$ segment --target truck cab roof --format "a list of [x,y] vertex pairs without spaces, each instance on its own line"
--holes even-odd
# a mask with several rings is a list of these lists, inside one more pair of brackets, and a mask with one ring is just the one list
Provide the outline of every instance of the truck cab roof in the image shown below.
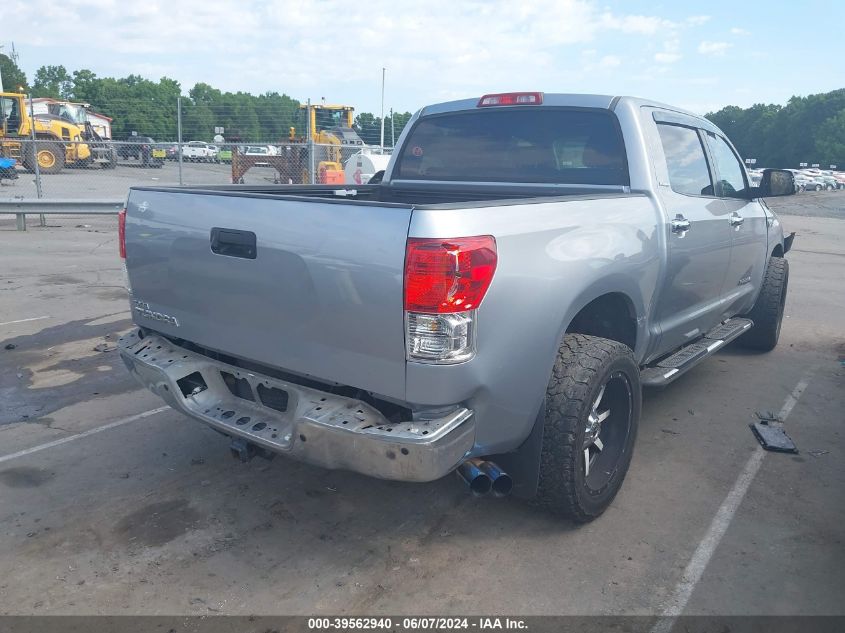
[[[631,96],[577,93],[543,93],[543,102],[535,107],[561,107],[596,108],[614,110],[621,105],[629,105],[635,107],[649,106],[668,110],[700,119],[701,116],[674,106],[653,100]],[[450,101],[426,106],[420,110],[420,116],[426,116],[477,108],[481,97]]]

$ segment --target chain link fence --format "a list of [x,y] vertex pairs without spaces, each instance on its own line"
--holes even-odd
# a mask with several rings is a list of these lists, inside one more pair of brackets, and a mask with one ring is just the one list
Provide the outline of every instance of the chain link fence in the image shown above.
[[305,142],[236,144],[232,143],[178,142],[162,143],[139,137],[130,141],[62,142],[51,140],[21,141],[15,152],[4,152],[16,164],[0,173],[0,199],[117,199],[125,197],[131,186],[190,186],[236,184],[296,184],[300,183],[363,184],[375,173],[386,166],[391,151],[358,145],[320,144]]
[[[287,98],[258,99],[258,109],[201,104],[178,98],[175,103],[109,101],[94,105],[28,97],[18,101],[6,97],[2,110],[4,127],[0,145],[0,201],[31,200],[122,200],[131,186],[191,186],[237,184],[253,185],[280,184],[362,184],[386,166],[391,150],[382,146],[378,125],[380,120],[365,114],[353,125],[354,110],[348,106],[300,104]],[[390,118],[383,141],[390,146],[397,133]]]

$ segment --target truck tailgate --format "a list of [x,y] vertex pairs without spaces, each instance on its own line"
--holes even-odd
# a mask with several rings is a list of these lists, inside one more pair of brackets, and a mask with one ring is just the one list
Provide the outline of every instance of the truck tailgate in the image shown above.
[[405,360],[403,312],[403,268],[411,208],[392,205],[277,198],[265,195],[143,189],[130,191],[126,225],[126,262],[133,301],[133,318],[137,324],[227,354],[297,373],[398,398],[404,398]]

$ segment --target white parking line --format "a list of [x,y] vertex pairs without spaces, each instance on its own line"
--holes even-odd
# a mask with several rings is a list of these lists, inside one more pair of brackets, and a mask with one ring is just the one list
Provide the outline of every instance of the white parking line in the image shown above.
[[[749,488],[763,461],[766,451],[758,445],[716,513],[707,531],[694,552],[671,596],[663,605],[660,613],[662,617],[652,629],[652,633],[670,633],[677,619],[683,612],[695,587],[702,576]],[[816,369],[814,367],[807,371],[787,398],[778,415],[783,422],[788,416],[805,390]]]
[[66,437],[29,448],[8,455],[0,456],[0,463],[6,462],[21,457],[80,439],[114,428],[148,417],[167,410],[172,409],[168,406],[163,406],[158,408],[130,416],[83,432],[78,434]]
[[15,320],[7,322],[0,323],[0,327],[1,326],[34,321],[52,318],[49,315],[47,316],[43,316],[23,319]]

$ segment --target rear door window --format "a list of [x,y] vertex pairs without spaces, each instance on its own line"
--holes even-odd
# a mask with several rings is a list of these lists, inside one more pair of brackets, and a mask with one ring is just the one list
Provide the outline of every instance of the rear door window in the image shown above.
[[673,191],[683,194],[701,196],[714,196],[714,189],[704,149],[698,131],[692,128],[677,125],[658,123],[657,125],[666,160],[670,184]]
[[541,107],[488,109],[423,117],[415,125],[405,142],[394,173],[393,179],[481,182],[543,183],[605,185],[629,185],[629,178],[624,145],[617,120],[611,112],[605,110]]

